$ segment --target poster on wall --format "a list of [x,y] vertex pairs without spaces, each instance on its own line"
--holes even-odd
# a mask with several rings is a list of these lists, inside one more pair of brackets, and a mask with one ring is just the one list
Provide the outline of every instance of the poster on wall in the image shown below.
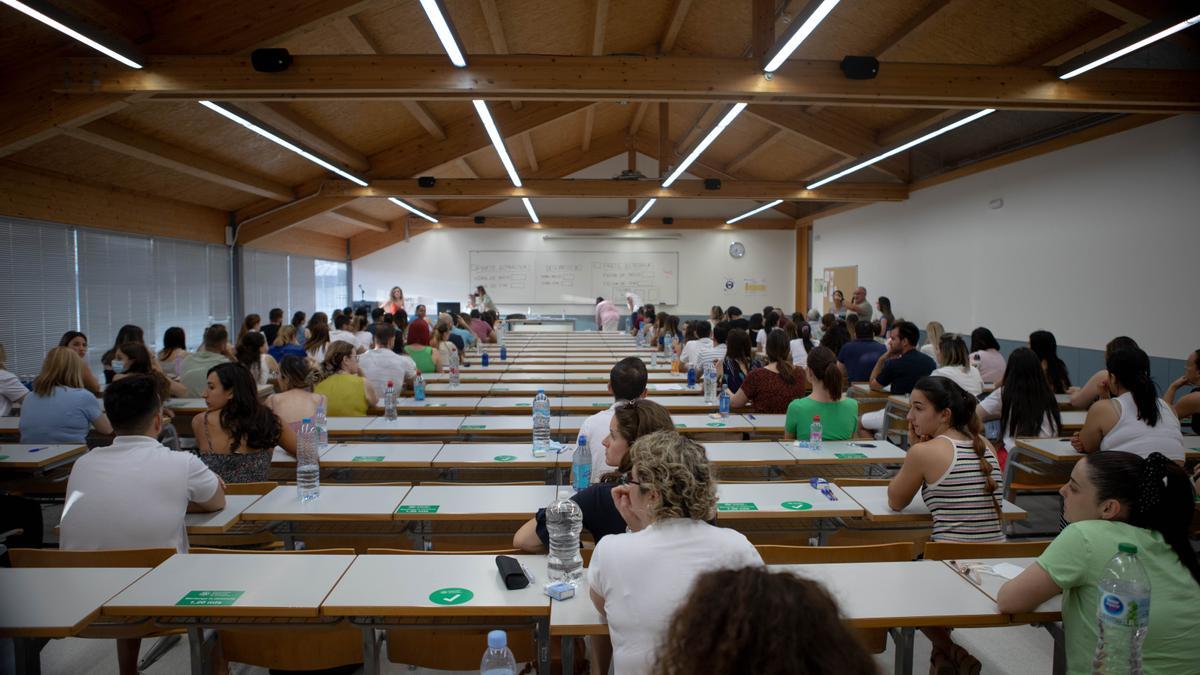
[[736,287],[734,279],[730,278],[726,278],[723,283],[723,292],[725,295],[729,295],[733,293]]
[[746,296],[762,296],[767,294],[768,289],[768,285],[765,278],[745,278],[743,281],[743,291]]

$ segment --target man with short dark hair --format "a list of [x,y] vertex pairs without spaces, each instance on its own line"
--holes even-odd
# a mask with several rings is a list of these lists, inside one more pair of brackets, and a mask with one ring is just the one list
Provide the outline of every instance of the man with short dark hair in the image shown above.
[[386,312],[380,307],[376,307],[371,312],[371,317],[372,323],[366,328],[373,338],[377,330],[385,321]]
[[[905,396],[910,394],[918,380],[930,374],[937,367],[933,359],[918,350],[919,330],[912,322],[900,320],[889,332],[886,351],[880,355],[870,374],[870,388],[874,391],[888,391],[892,394]],[[882,428],[884,420],[884,409],[879,411],[864,413],[861,418],[860,430],[878,430]]]
[[228,344],[228,332],[223,324],[214,324],[205,329],[202,347],[185,358],[181,366],[180,381],[188,388],[188,397],[201,397],[207,386],[207,374],[211,367],[234,360]]
[[376,331],[373,341],[373,348],[360,356],[358,362],[363,375],[371,384],[375,391],[381,394],[385,391],[387,381],[392,380],[397,392],[402,391],[406,382],[410,382],[416,377],[417,367],[414,360],[406,354],[396,353],[393,349],[393,342],[397,334],[396,327],[384,324]]
[[873,368],[881,355],[888,350],[886,346],[874,340],[874,332],[871,324],[860,320],[855,327],[855,339],[843,345],[838,355],[839,364],[847,376],[849,382],[865,382],[869,380]]
[[[215,512],[225,507],[224,487],[219,478],[195,454],[171,451],[156,440],[162,428],[161,404],[155,380],[148,375],[131,375],[108,385],[104,394],[105,409],[114,429],[113,444],[91,450],[76,461],[69,476],[60,526],[60,547],[65,550],[172,548],[183,554],[189,550],[184,515],[190,511]],[[123,675],[136,673],[140,638],[117,640],[119,670]]]
[[644,398],[647,394],[648,373],[644,362],[636,357],[627,357],[616,363],[610,371],[608,390],[614,397],[614,404],[607,409],[591,416],[582,423],[579,434],[587,437],[587,450],[592,456],[591,483],[598,483],[601,476],[617,469],[605,462],[605,452],[603,441],[609,434],[610,423],[616,406],[621,402]]
[[273,345],[282,324],[284,313],[282,308],[272,308],[268,314],[268,323],[262,326],[261,330],[266,340],[268,347]]
[[720,373],[727,349],[726,340],[729,332],[732,328],[732,323],[727,321],[721,321],[714,326],[712,331],[713,337],[712,344],[707,348],[701,348],[698,355],[698,365],[702,368],[705,363],[714,363]]
[[708,321],[701,320],[696,322],[695,331],[697,339],[688,341],[682,348],[679,358],[680,363],[685,367],[697,367],[701,362],[699,357],[701,352],[712,348],[714,341],[710,338],[711,327]]
[[359,354],[366,350],[361,347],[354,333],[348,330],[353,320],[353,315],[349,314],[341,314],[334,318],[334,329],[330,331],[329,338],[330,343],[340,341],[345,342],[355,347]]
[[728,323],[730,329],[739,328],[749,331],[749,321],[743,317],[742,311],[736,306],[730,306],[726,311],[726,315]]

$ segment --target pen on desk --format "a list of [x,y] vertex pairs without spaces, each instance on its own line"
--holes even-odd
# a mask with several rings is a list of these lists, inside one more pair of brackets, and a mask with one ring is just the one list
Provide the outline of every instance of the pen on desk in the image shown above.
[[746,413],[745,417],[750,420],[754,420],[756,419],[755,415],[751,413]]
[[32,453],[40,451],[46,449],[41,447],[40,447],[29,449],[28,452]]

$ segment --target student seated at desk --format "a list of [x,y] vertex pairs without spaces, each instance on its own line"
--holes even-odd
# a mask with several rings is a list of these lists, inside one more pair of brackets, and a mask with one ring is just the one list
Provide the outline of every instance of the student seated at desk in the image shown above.
[[320,313],[316,313],[306,329],[307,337],[304,343],[304,348],[307,356],[314,365],[319,368],[324,362],[327,350],[331,343],[329,325],[315,320]]
[[843,345],[837,353],[839,363],[849,382],[865,382],[869,380],[872,369],[881,355],[887,351],[887,347],[874,339],[875,335],[873,325],[867,322],[859,322],[855,327],[855,339]]
[[788,338],[783,330],[775,329],[767,338],[767,354],[768,364],[749,373],[741,387],[731,398],[731,408],[741,408],[752,403],[756,414],[784,414],[792,401],[802,397],[807,393],[805,373],[792,365]]
[[1064,394],[1071,393],[1071,384],[1068,370],[1064,362],[1057,356],[1057,344],[1055,336],[1048,331],[1038,330],[1030,334],[1028,345],[1040,358],[1047,377],[1055,394]]
[[369,407],[379,401],[380,395],[363,375],[353,346],[343,342],[337,342],[330,345],[322,371],[322,378],[313,391],[328,398],[328,416],[365,416]]
[[188,354],[186,346],[186,334],[181,327],[176,326],[167,328],[163,335],[162,348],[156,355],[159,369],[163,372],[178,379],[182,373],[182,364]]
[[359,353],[367,349],[361,347],[358,339],[353,331],[353,315],[340,314],[333,319],[333,328],[329,334],[329,338],[330,342],[334,342],[343,341],[354,346]]
[[101,395],[101,388],[98,380],[95,375],[87,365],[88,347],[88,341],[86,335],[77,331],[67,331],[61,338],[58,346],[70,348],[83,362],[83,387],[97,396]]
[[789,323],[785,331],[789,339],[789,350],[793,365],[800,369],[804,369],[807,363],[808,354],[812,352],[816,347],[811,338],[811,327],[805,322],[793,322]]
[[[1188,355],[1183,375],[1171,383],[1162,399],[1169,405],[1172,405],[1178,419],[1182,420],[1190,416],[1190,425],[1192,433],[1200,435],[1200,348]],[[1179,389],[1186,386],[1192,387],[1192,391],[1176,400]]]
[[372,349],[358,357],[358,363],[363,375],[371,384],[376,392],[382,394],[386,389],[387,380],[392,380],[398,393],[416,377],[417,366],[411,357],[393,352],[393,345],[396,335],[395,327],[389,324],[381,326],[376,330]]
[[251,372],[256,385],[266,385],[276,380],[278,376],[278,364],[268,352],[265,336],[260,332],[248,332],[240,339],[235,352],[237,362]]
[[431,346],[431,331],[430,324],[424,320],[417,320],[409,324],[404,352],[413,360],[421,373],[430,373],[437,372],[441,369],[442,363],[439,355]]
[[287,356],[295,356],[301,358],[307,358],[307,352],[301,347],[297,341],[297,331],[295,327],[290,325],[281,326],[271,347],[269,348],[268,353],[277,363],[281,363]]
[[1072,437],[1072,445],[1078,452],[1115,451],[1131,452],[1144,457],[1156,451],[1181,464],[1185,458],[1180,423],[1171,407],[1157,396],[1157,390],[1150,373],[1149,358],[1141,349],[1118,349],[1106,361],[1108,376],[1107,388],[1115,398],[1091,407],[1088,411],[1083,428]]
[[129,343],[144,343],[144,334],[141,327],[127,323],[119,329],[113,346],[101,356],[101,362],[106,383],[111,383],[116,373],[112,367],[112,362],[116,355],[117,350],[122,346]]
[[479,338],[471,329],[471,327],[464,315],[459,314],[451,319],[451,334],[459,337],[463,342],[463,350],[469,349],[478,344]]
[[[104,404],[111,415],[115,437],[109,446],[95,448],[75,461],[70,473],[60,527],[60,547],[66,550],[173,548],[182,554],[189,550],[184,515],[190,511],[218,511],[226,506],[223,486],[219,478],[191,453],[173,452],[156,441],[162,427],[161,402],[157,395],[158,385],[148,376],[133,376],[114,382],[105,391]],[[117,640],[118,663],[121,675],[136,674],[140,639]]]
[[920,351],[930,357],[936,362],[938,359],[937,350],[942,336],[945,332],[943,325],[937,321],[929,321],[926,327],[926,343],[920,346]]
[[711,337],[711,327],[707,321],[695,321],[689,325],[690,333],[695,336],[694,339],[688,339],[680,350],[679,360],[684,369],[700,366],[701,362],[699,356],[702,350],[712,349],[714,343]]
[[452,357],[457,357],[460,368],[465,365],[462,353],[457,345],[452,339],[452,334],[448,318],[444,321],[440,320],[433,330],[433,336],[430,345],[438,355],[439,362],[449,367]]
[[958,334],[944,334],[939,343],[938,355],[940,367],[932,371],[931,375],[945,377],[952,380],[970,394],[977,397],[983,392],[983,379],[979,371],[970,363],[966,343]]
[[985,382],[999,385],[1003,378],[1005,367],[1005,358],[1000,352],[1000,345],[990,330],[985,327],[979,327],[971,332],[970,351],[970,360],[979,370]]
[[84,363],[73,350],[65,347],[55,347],[46,355],[41,372],[33,383],[33,390],[23,401],[19,425],[21,443],[71,444],[85,444],[90,429],[94,427],[99,434],[112,434],[112,428],[95,395],[83,388]]
[[688,596],[695,578],[714,569],[732,569],[762,564],[761,557],[742,533],[708,523],[716,514],[717,486],[703,446],[673,431],[660,431],[639,438],[630,449],[631,470],[612,495],[632,532],[609,536],[599,541],[587,569],[591,598],[600,614],[607,618],[616,673],[636,675],[650,672],[672,615]]
[[836,354],[847,344],[852,341],[850,330],[846,321],[836,321],[822,336],[819,344],[831,350]]
[[296,449],[296,437],[290,428],[280,422],[272,410],[259,401],[256,385],[248,370],[238,364],[226,363],[212,368],[208,375],[208,384],[203,396],[207,408],[205,412],[192,418],[192,427],[200,458],[225,481],[233,483],[256,482],[266,480],[274,448],[277,444],[294,456]]
[[999,419],[1005,453],[1015,449],[1015,439],[1019,437],[1032,437],[1047,438],[1062,435],[1062,423],[1058,403],[1041,367],[1041,362],[1031,349],[1022,347],[1014,351],[1010,356],[1002,376],[1004,384],[991,392],[977,407],[976,413],[983,422]]
[[845,440],[853,438],[858,419],[858,400],[843,396],[845,381],[834,353],[825,347],[817,347],[808,355],[807,374],[812,384],[812,394],[791,402],[787,409],[785,423],[784,438],[807,440],[810,436],[810,428],[814,417],[820,416],[822,440]]
[[657,675],[739,675],[746,673],[777,675],[816,675],[823,672],[844,675],[875,675],[879,672],[872,657],[864,650],[854,630],[842,620],[837,602],[821,584],[787,571],[774,572],[758,565],[706,572],[697,578],[687,599],[672,618],[653,672]]
[[726,340],[726,353],[722,363],[721,374],[721,380],[724,385],[729,387],[730,394],[735,394],[739,391],[747,376],[754,370],[762,366],[762,361],[752,354],[749,333],[741,329],[731,329]]
[[[1086,410],[1099,400],[1111,398],[1111,394],[1108,390],[1108,370],[1102,369],[1092,375],[1083,386],[1078,388],[1070,394],[1070,403],[1072,407],[1082,410]],[[1138,349],[1139,345],[1133,339],[1126,336],[1119,336],[1109,341],[1105,347],[1104,357],[1106,362],[1112,353],[1120,349]]]
[[317,406],[326,402],[325,396],[313,393],[312,389],[318,378],[318,372],[311,367],[306,358],[292,355],[285,357],[280,366],[279,379],[280,393],[273,394],[266,399],[265,404],[279,419],[281,423],[290,428],[294,435],[298,433],[303,419],[311,419],[315,417]]
[[[870,375],[870,390],[879,392],[886,391],[896,395],[908,395],[918,381],[932,373],[936,366],[933,359],[917,350],[916,346],[919,339],[919,332],[913,323],[901,320],[897,322],[888,335],[887,344],[887,351],[880,355]],[[882,429],[885,418],[885,408],[877,411],[865,413],[860,417],[860,428],[865,436],[870,437],[872,432]]]
[[1050,544],[1036,562],[1002,586],[997,597],[998,610],[1005,613],[1027,613],[1061,593],[1067,670],[1074,675],[1091,674],[1098,633],[1096,615],[1099,599],[1098,578],[1121,544],[1135,545],[1137,558],[1149,575],[1152,595],[1149,625],[1141,651],[1144,674],[1196,672],[1200,656],[1200,563],[1188,540],[1194,509],[1194,492],[1184,471],[1161,453],[1153,453],[1144,459],[1126,452],[1106,452],[1085,457],[1074,465],[1069,483],[1061,489],[1066,520],[1070,523]]
[[0,344],[0,416],[9,416],[15,405],[20,403],[30,392],[16,375],[6,370],[6,362],[7,356],[3,344]]
[[[617,468],[602,475],[599,482],[573,495],[571,499],[579,505],[583,515],[583,525],[597,543],[608,535],[639,529],[640,523],[629,523],[615,504],[612,493],[632,467],[629,449],[637,439],[657,431],[672,431],[674,427],[669,412],[658,404],[639,398],[617,402],[603,438],[604,465]],[[514,547],[531,552],[544,552],[548,545],[549,537],[545,519],[545,509],[539,509],[535,517],[523,525],[514,536]]]
[[228,344],[228,333],[224,325],[214,323],[205,330],[202,347],[194,353],[187,356],[183,361],[180,379],[187,388],[189,397],[201,397],[207,386],[208,374],[213,367],[233,360]]
[[159,397],[164,401],[172,397],[185,397],[188,389],[180,382],[172,380],[165,375],[159,368],[157,363],[145,345],[138,343],[127,343],[119,347],[111,363],[115,374],[114,381],[118,381],[132,375],[143,375],[151,377],[159,386]]

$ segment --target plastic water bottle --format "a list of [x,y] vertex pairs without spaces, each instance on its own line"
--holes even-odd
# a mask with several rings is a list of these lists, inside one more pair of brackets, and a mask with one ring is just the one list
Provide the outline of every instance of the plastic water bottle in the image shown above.
[[507,636],[505,631],[499,630],[494,630],[489,632],[487,637],[488,647],[482,658],[480,668],[481,675],[516,675],[517,672],[515,658],[511,651],[507,646]]
[[490,358],[488,352],[486,348],[482,351],[481,358],[481,364],[484,368],[488,367]]
[[652,352],[651,359],[651,368],[656,369],[658,366],[658,352]]
[[301,503],[312,501],[319,496],[320,475],[318,442],[316,427],[310,418],[304,418],[301,424],[300,433],[297,440],[297,468],[296,473],[298,497]]
[[673,358],[674,350],[673,351],[674,336],[668,334],[663,337],[663,351],[669,358]]
[[[505,328],[502,322],[501,325],[495,329],[497,339],[497,343],[502,346],[502,353],[503,351],[503,346],[505,343]],[[504,358],[502,355],[502,361]]]
[[635,346],[639,348],[645,346],[644,337],[644,332],[640,326],[639,329],[635,333]]
[[328,440],[326,403],[324,400],[317,404],[313,421],[314,426],[316,433],[317,450],[325,448],[328,444]]
[[395,421],[397,417],[396,390],[393,381],[389,379],[386,384],[384,395],[384,413],[386,421]]
[[822,448],[823,431],[819,416],[814,416],[810,427],[809,446],[810,450],[820,452]]
[[726,385],[722,387],[722,390],[718,400],[719,412],[722,417],[728,417],[730,414],[731,398],[728,386]]
[[696,375],[695,368],[689,365],[687,376],[687,389],[694,389],[696,386]]
[[1098,635],[1092,672],[1101,675],[1120,673],[1138,674],[1142,672],[1141,648],[1147,631],[1150,613],[1151,588],[1149,576],[1137,557],[1137,547],[1129,543],[1119,543],[1117,554],[1109,561],[1098,581],[1100,596],[1097,612]]
[[549,399],[541,388],[540,388],[532,403],[533,431],[532,453],[534,457],[544,457],[548,452],[551,442],[551,412]]
[[715,366],[710,362],[704,364],[703,369],[703,388],[704,400],[706,404],[713,404],[717,402],[717,376]]
[[507,349],[505,345],[501,342],[500,351],[500,357],[501,361],[507,361]]
[[459,366],[459,358],[457,349],[452,349],[449,353],[449,362],[448,366],[449,376],[448,380],[451,387],[456,387],[460,385],[461,381]]
[[551,581],[561,581],[576,584],[582,575],[583,563],[579,550],[582,525],[582,511],[576,503],[569,499],[560,499],[549,505],[546,510],[546,519],[549,537],[548,575]]
[[423,401],[426,399],[425,388],[425,382],[421,373],[417,372],[413,385],[414,393],[414,399],[418,401]]
[[573,455],[571,474],[572,478],[572,484],[577,492],[587,488],[591,481],[592,459],[586,434],[580,433],[577,440],[575,451]]

